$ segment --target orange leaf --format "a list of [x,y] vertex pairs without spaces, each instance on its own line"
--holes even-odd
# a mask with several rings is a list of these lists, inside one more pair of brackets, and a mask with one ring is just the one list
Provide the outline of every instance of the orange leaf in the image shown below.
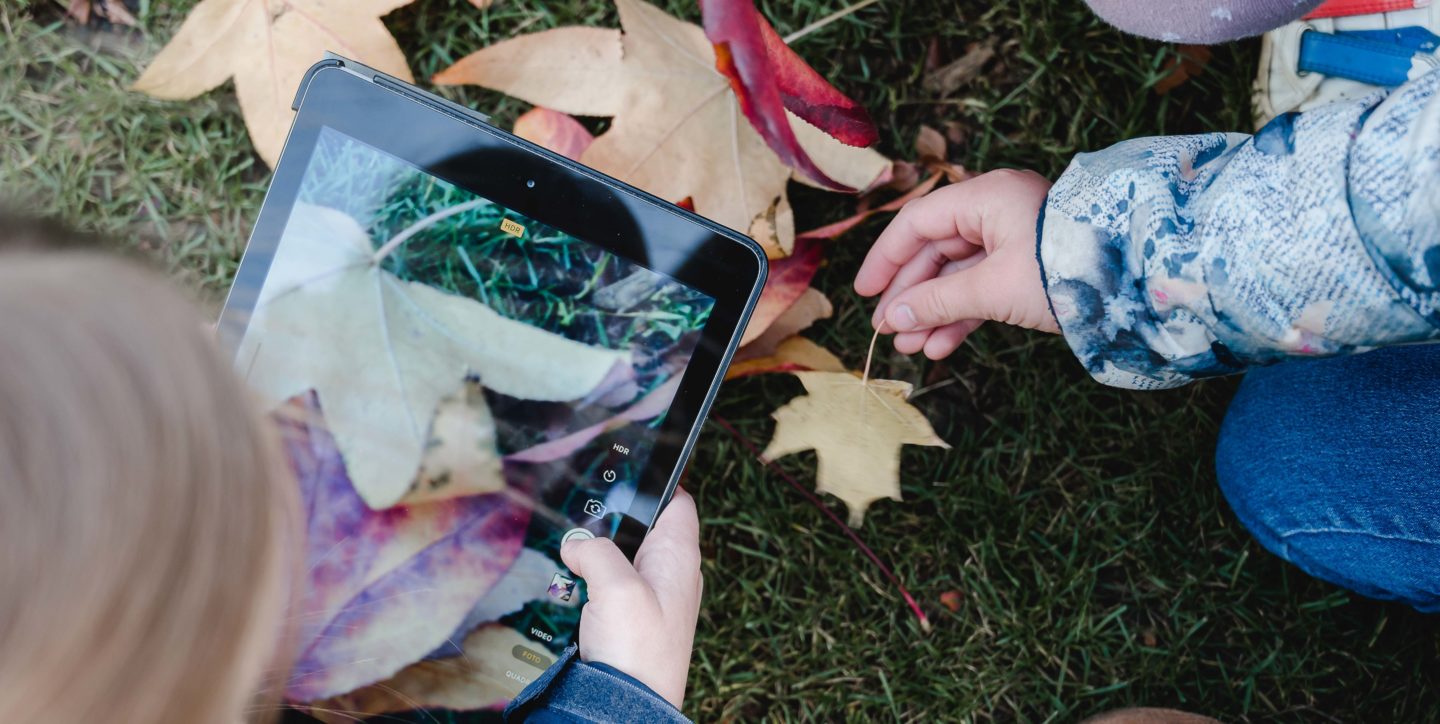
[[1176,48],[1178,55],[1168,59],[1165,65],[1166,75],[1154,84],[1154,91],[1162,96],[1202,73],[1212,56],[1212,51],[1205,45],[1181,45]]
[[830,352],[809,339],[798,335],[789,338],[780,343],[772,354],[736,362],[731,365],[725,376],[726,380],[767,373],[805,371],[844,372],[846,369],[842,361]]
[[878,213],[897,211],[907,203],[928,193],[935,187],[942,175],[947,175],[941,171],[936,173],[903,195],[881,206],[866,210],[841,220],[797,235],[797,250],[801,241],[817,241],[834,239],[849,231],[870,217]]
[[940,601],[949,611],[956,612],[960,609],[963,598],[963,594],[957,590],[944,591],[940,596]]

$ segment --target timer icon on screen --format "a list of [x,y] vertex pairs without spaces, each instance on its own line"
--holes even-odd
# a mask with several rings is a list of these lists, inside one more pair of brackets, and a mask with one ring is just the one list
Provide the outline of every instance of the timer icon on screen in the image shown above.
[[616,481],[617,477],[617,473],[612,469],[607,469],[602,472],[602,479],[608,483],[612,483]]

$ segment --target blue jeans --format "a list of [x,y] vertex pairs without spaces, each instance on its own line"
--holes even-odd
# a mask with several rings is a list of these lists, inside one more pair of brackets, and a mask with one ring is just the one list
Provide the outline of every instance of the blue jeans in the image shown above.
[[1267,549],[1313,576],[1377,599],[1401,601],[1423,612],[1440,612],[1440,344],[1389,348],[1354,356],[1291,362],[1249,371],[1230,407],[1221,430],[1216,459],[1219,484],[1238,518]]

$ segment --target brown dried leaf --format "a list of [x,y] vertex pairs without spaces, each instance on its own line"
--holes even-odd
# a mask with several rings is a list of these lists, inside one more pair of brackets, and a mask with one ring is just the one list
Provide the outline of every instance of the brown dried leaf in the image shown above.
[[998,39],[992,36],[984,41],[970,44],[964,56],[927,74],[922,82],[925,89],[943,97],[949,96],[977,77],[984,67],[996,54]]
[[922,125],[919,130],[915,146],[917,154],[922,161],[936,160],[943,161],[947,158],[947,143],[945,138],[935,129],[929,126]]
[[833,307],[827,297],[817,289],[810,287],[805,289],[799,298],[766,328],[764,332],[737,351],[736,359],[741,360],[773,354],[781,342],[812,326],[818,320],[828,318],[833,314]]
[[404,55],[380,18],[414,0],[356,0],[340,3],[329,0],[288,0],[284,4],[249,0],[202,0],[131,88],[157,98],[179,100],[194,98],[233,77],[241,109],[256,151],[272,167],[277,162],[294,115],[290,106],[306,70],[331,50],[407,81],[412,80]]
[[1164,95],[1202,73],[1212,56],[1212,50],[1206,45],[1179,45],[1177,49],[1178,56],[1169,58],[1164,67],[1169,72],[1152,87],[1157,94]]
[[[436,84],[474,84],[501,91],[537,105],[576,115],[614,116],[610,130],[598,137],[580,161],[665,199],[693,198],[697,212],[731,228],[754,231],[772,259],[785,256],[793,249],[794,226],[785,186],[791,174],[745,118],[727,79],[716,70],[714,48],[699,27],[682,21],[641,0],[615,0],[624,31],[578,27],[564,27],[513,38],[475,52],[434,77]],[[792,130],[808,155],[829,178],[853,188],[867,188],[889,167],[889,161],[872,150],[846,146],[790,114]]]

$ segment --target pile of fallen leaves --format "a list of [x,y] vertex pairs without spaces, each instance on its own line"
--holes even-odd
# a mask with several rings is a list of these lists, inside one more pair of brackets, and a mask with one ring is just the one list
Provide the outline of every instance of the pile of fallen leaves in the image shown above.
[[[776,411],[777,432],[768,457],[814,448],[819,459],[818,488],[845,501],[857,526],[870,502],[881,497],[899,499],[898,460],[901,444],[944,445],[908,401],[908,383],[860,379],[834,355],[799,333],[833,312],[826,294],[810,285],[823,259],[825,245],[873,214],[891,212],[945,180],[961,181],[966,171],[945,161],[945,138],[925,128],[917,143],[918,163],[893,162],[870,148],[879,137],[866,111],[822,78],[787,45],[749,0],[701,0],[704,28],[677,19],[642,0],[615,0],[622,28],[564,27],[523,35],[480,49],[433,77],[435,85],[472,84],[504,92],[537,106],[516,122],[515,133],[752,236],[771,257],[771,274],[728,377],[799,372],[809,395]],[[134,85],[136,89],[160,98],[189,99],[232,78],[255,147],[267,164],[277,161],[291,121],[291,101],[306,69],[329,49],[406,80],[413,79],[403,54],[380,18],[413,0],[361,0],[341,6],[325,0],[288,0],[279,4],[249,0],[203,0]],[[786,194],[791,180],[838,192],[862,194],[858,212],[850,218],[800,234]],[[595,138],[572,115],[610,118],[609,130]],[[872,203],[878,193],[901,192],[888,203]],[[110,0],[98,0],[103,7],[122,7]]]
[[[867,112],[808,66],[747,0],[701,0],[703,27],[677,19],[642,0],[615,0],[622,28],[564,27],[522,35],[477,50],[430,79],[437,85],[470,84],[501,91],[535,105],[514,124],[516,134],[754,237],[770,258],[769,278],[727,378],[780,373],[797,375],[807,392],[775,410],[776,428],[764,460],[813,449],[817,455],[816,488],[845,502],[854,528],[875,499],[900,499],[900,454],[903,445],[946,446],[910,402],[911,384],[859,375],[802,333],[834,312],[827,294],[811,285],[829,244],[873,215],[891,212],[943,182],[964,180],[966,171],[947,162],[945,136],[923,129],[914,162],[894,162],[871,148],[879,136]],[[477,684],[497,674],[486,654],[519,634],[490,622],[528,599],[494,593],[539,591],[548,566],[518,546],[525,517],[495,492],[502,459],[469,448],[493,449],[493,427],[482,395],[462,388],[456,366],[485,370],[491,387],[497,362],[471,350],[454,350],[440,336],[407,365],[446,372],[422,385],[425,394],[392,401],[332,393],[333,386],[359,386],[361,373],[272,364],[261,386],[274,399],[307,500],[322,501],[336,528],[310,532],[313,539],[342,551],[345,563],[320,567],[327,579],[308,592],[304,652],[287,697],[353,712],[383,712],[416,705],[479,709],[503,700],[503,691]],[[291,101],[306,70],[328,49],[408,81],[414,77],[381,17],[416,0],[202,0],[133,87],[158,98],[189,99],[232,79],[256,152],[273,167],[292,121]],[[407,325],[405,299],[477,334],[508,324],[478,303],[424,287],[374,283],[375,265],[356,262],[320,301],[296,296],[294,318],[311,328],[327,328],[324,316],[358,308],[393,309],[368,336],[321,342],[342,346],[371,345],[387,325]],[[330,628],[353,632],[383,625],[378,612],[360,620],[345,601],[382,595],[421,558],[469,582],[466,590],[438,587],[421,616],[409,616],[406,651],[368,634],[330,635]],[[859,198],[855,215],[800,233],[786,193],[791,180]],[[595,359],[563,394],[531,389],[517,379],[513,393],[525,399],[570,399],[602,385],[615,361],[601,352],[587,351]],[[430,451],[414,422],[429,420],[429,435],[479,442],[454,455],[445,447]],[[365,261],[372,242],[352,228],[353,248],[310,250],[319,261],[345,251]],[[72,3],[76,16],[91,10],[123,23],[119,0]],[[374,426],[351,404],[393,406],[392,425]],[[434,542],[464,533],[475,538],[466,550],[441,554]],[[664,409],[642,400],[615,421],[646,419]],[[557,457],[572,447],[566,437],[521,454]],[[340,244],[322,208],[312,241]],[[595,137],[574,116],[609,118],[608,130]],[[366,526],[365,542],[338,535],[341,516],[347,526]],[[458,647],[459,659],[427,652],[443,639]],[[476,600],[504,602],[494,611],[467,608]],[[282,350],[307,343],[303,329]],[[335,667],[341,661],[366,661],[365,666]],[[588,441],[603,429],[576,432]],[[900,587],[924,626],[926,618]],[[387,306],[384,293],[405,298]],[[457,572],[482,565],[482,574]]]

